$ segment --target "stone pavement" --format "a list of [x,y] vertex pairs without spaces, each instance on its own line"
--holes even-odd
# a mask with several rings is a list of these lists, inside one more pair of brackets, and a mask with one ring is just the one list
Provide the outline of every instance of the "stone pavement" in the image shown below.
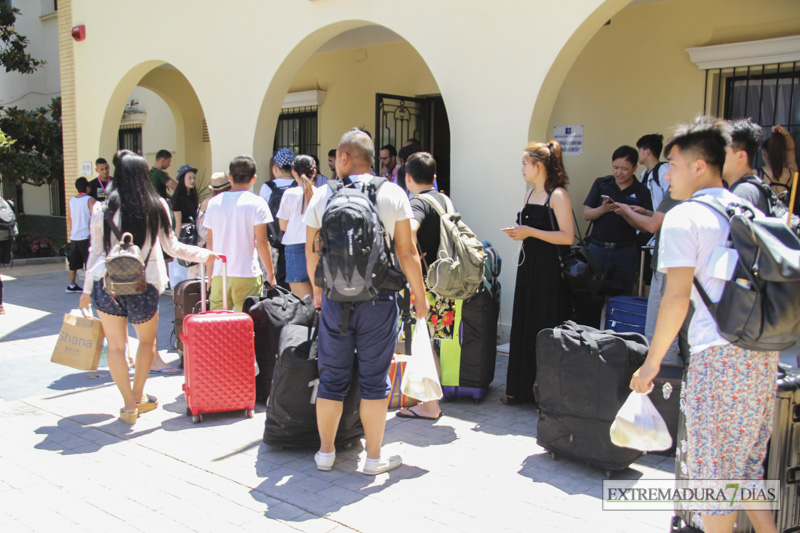
[[[508,359],[498,356],[497,376],[486,399],[480,404],[464,401],[443,403],[444,415],[437,423],[388,417],[384,452],[403,455],[405,465],[375,478],[354,472],[363,447],[339,451],[333,472],[316,471],[312,450],[292,451],[269,447],[261,442],[265,417],[263,405],[251,420],[238,413],[208,414],[202,424],[191,424],[181,389],[184,376],[150,376],[147,391],[160,397],[161,407],[142,416],[133,428],[116,419],[121,399],[107,371],[79,372],[49,362],[63,313],[77,305],[78,295],[63,293],[67,278],[62,265],[3,269],[6,315],[0,317],[0,525],[0,531],[100,531],[214,531],[324,532],[461,531],[590,531],[668,532],[671,512],[602,512],[600,498],[602,472],[568,460],[552,461],[535,441],[536,411],[531,407],[508,407],[500,404]],[[672,478],[673,459],[646,455],[617,478]],[[166,361],[177,357],[169,346],[172,315],[171,297],[162,295],[159,344]]]

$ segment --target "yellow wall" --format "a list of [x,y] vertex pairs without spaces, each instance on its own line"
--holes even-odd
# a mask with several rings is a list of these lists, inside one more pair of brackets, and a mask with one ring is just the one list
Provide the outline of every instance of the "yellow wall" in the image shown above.
[[[293,81],[289,93],[315,89],[327,90],[325,101],[318,111],[318,119],[321,165],[324,173],[329,173],[325,160],[328,150],[336,147],[342,134],[353,127],[364,127],[375,134],[375,93],[386,93],[405,96],[430,95],[438,93],[438,87],[426,64],[412,46],[406,42],[400,42],[353,49],[314,55],[307,61]],[[366,59],[359,59],[362,52],[366,52]]]
[[773,0],[758,2],[746,0],[674,0],[665,2],[628,7],[612,17],[610,25],[601,27],[578,57],[562,85],[551,116],[548,133],[551,137],[555,125],[583,124],[584,128],[584,150],[582,156],[564,158],[571,181],[570,193],[579,218],[584,200],[594,179],[610,173],[611,154],[619,145],[633,145],[641,135],[657,132],[668,138],[673,127],[678,123],[688,121],[703,110],[705,75],[689,58],[686,48],[751,40],[780,37],[797,34],[800,27],[800,3],[795,0]]

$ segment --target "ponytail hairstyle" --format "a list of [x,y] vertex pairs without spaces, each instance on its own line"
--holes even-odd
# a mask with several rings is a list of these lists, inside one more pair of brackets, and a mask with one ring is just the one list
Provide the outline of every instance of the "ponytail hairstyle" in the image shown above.
[[561,144],[558,141],[552,140],[546,143],[534,142],[528,144],[524,151],[524,155],[528,157],[532,163],[542,162],[547,173],[547,177],[545,183],[545,190],[548,194],[558,187],[566,188],[569,182],[568,176],[563,165]]
[[299,155],[294,158],[292,165],[292,171],[296,174],[295,178],[297,183],[303,188],[303,200],[301,213],[304,213],[306,208],[312,197],[314,190],[313,181],[316,177],[317,171],[316,165],[313,157],[306,155]]
[[776,181],[780,179],[783,172],[785,163],[786,141],[784,135],[777,133],[773,133],[769,138],[764,141],[762,148],[766,151],[767,155],[766,159],[772,171],[773,175],[772,179]]
[[[148,238],[151,247],[162,230],[169,235],[172,231],[170,219],[150,181],[148,164],[144,158],[131,152],[124,151],[115,155],[115,173],[112,190],[106,202],[105,208],[113,215],[120,210],[120,223],[119,228],[122,233],[128,232],[132,234],[134,243],[141,248]],[[103,220],[103,243],[106,254],[111,248],[111,238],[112,232],[107,220]]]

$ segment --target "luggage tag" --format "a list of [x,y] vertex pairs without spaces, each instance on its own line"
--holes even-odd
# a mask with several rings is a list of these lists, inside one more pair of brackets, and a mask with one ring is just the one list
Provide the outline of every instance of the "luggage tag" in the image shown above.
[[710,260],[707,271],[708,276],[726,281],[732,278],[735,268],[738,263],[739,255],[735,249],[724,246],[716,246],[713,251]]

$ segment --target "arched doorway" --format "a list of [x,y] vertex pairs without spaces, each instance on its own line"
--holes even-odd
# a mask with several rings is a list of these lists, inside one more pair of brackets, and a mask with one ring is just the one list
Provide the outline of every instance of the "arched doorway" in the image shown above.
[[195,91],[188,79],[176,68],[165,62],[149,62],[132,69],[119,83],[107,107],[100,142],[99,152],[110,161],[113,154],[119,147],[134,148],[153,165],[157,150],[165,149],[173,153],[172,168],[168,171],[173,177],[179,166],[189,163],[198,169],[197,187],[202,199],[206,194],[211,172],[211,146],[203,109]]
[[331,173],[327,163],[328,151],[335,149],[341,134],[355,126],[369,131],[376,143],[376,169],[379,173],[377,154],[383,145],[393,145],[398,151],[409,138],[419,139],[424,149],[433,153],[439,166],[440,187],[449,191],[450,131],[444,101],[434,77],[424,60],[409,42],[385,27],[361,22],[356,28],[343,23],[327,27],[308,36],[286,59],[267,92],[259,118],[254,149],[260,167],[268,163],[273,150],[282,147],[306,151],[318,156],[323,174]]

